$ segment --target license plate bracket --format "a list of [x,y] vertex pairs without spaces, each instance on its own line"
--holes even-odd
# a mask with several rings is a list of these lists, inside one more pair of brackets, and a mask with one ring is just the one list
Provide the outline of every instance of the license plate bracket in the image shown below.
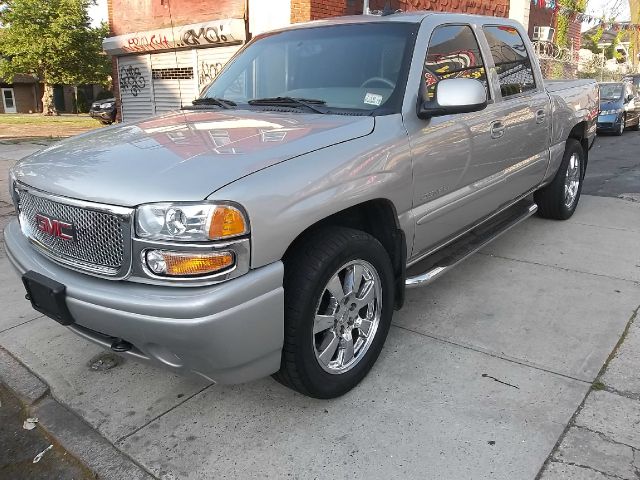
[[63,325],[70,325],[75,323],[68,309],[66,302],[66,286],[37,272],[32,271],[28,271],[21,277],[27,293],[27,299],[30,301],[33,308]]

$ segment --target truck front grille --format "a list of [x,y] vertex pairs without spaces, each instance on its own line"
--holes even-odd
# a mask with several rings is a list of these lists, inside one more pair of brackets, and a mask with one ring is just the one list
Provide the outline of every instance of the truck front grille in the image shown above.
[[[130,250],[130,222],[131,214],[114,213],[108,206],[80,202],[62,197],[54,197],[42,192],[19,187],[18,196],[21,228],[25,234],[39,250],[51,258],[76,269],[107,276],[118,276],[128,269],[128,258]],[[60,230],[56,222],[73,225],[73,229]],[[73,238],[68,238],[71,232]]]

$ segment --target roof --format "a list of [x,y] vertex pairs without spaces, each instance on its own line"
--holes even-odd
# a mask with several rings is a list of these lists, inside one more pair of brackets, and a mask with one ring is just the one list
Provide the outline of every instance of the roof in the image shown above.
[[36,77],[32,75],[22,74],[19,74],[15,75],[12,82],[9,82],[1,78],[0,79],[0,83],[15,84],[29,84],[38,83],[38,81]]
[[448,17],[447,21],[460,22],[483,23],[498,23],[516,27],[520,25],[518,22],[502,17],[486,16],[480,15],[446,12],[422,11],[411,11],[409,12],[400,12],[385,16],[377,15],[353,15],[349,16],[333,17],[301,23],[294,24],[274,31],[283,31],[302,28],[310,28],[329,25],[358,24],[388,22],[411,23],[420,23],[428,17],[444,16]]
[[[608,45],[612,44],[614,39],[621,30],[614,30],[613,28],[609,28],[604,30],[602,35],[597,43],[603,45]],[[583,41],[589,37],[594,35],[598,31],[601,26],[597,25],[588,29],[581,34]],[[630,41],[630,33],[634,31],[630,30],[622,30],[621,29],[622,33],[620,41],[626,43]],[[630,22],[622,22],[618,25],[624,26]]]

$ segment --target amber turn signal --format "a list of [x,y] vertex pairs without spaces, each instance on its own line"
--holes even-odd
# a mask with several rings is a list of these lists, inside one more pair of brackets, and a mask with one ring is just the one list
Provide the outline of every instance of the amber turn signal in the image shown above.
[[177,252],[162,250],[150,250],[146,252],[146,262],[149,269],[156,275],[178,277],[189,277],[210,275],[228,268],[234,264],[234,256],[232,252],[208,252],[204,253],[184,252]]
[[249,232],[244,216],[237,208],[226,205],[221,205],[216,207],[212,215],[209,230],[209,239],[216,240],[243,235]]

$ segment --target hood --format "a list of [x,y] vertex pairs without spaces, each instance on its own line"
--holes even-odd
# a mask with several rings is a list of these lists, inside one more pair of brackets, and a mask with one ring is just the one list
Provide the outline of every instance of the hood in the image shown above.
[[620,100],[604,100],[600,102],[600,111],[611,110],[622,109],[624,106],[622,99],[618,99]]
[[133,206],[149,202],[203,200],[213,192],[234,181],[257,171],[306,153],[370,134],[374,127],[374,117],[329,115],[283,112],[229,110],[176,112],[136,123],[104,128],[65,140],[20,161],[13,169],[17,179],[24,184],[55,194],[112,205]]

